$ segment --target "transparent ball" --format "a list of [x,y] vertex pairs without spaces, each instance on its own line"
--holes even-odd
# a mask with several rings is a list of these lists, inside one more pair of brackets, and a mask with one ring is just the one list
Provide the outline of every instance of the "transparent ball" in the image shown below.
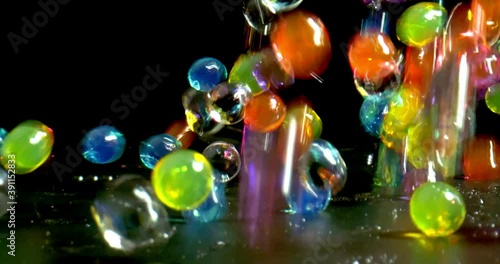
[[296,8],[301,4],[303,0],[262,0],[262,3],[269,8],[274,14],[290,11]]
[[108,188],[98,193],[91,207],[91,213],[99,229],[101,234],[110,247],[124,251],[132,251],[136,249],[167,241],[173,235],[174,230],[169,223],[169,217],[166,208],[158,199],[155,194],[149,181],[138,175],[123,175],[110,182]]
[[281,57],[276,56],[275,51],[271,48],[265,48],[258,52],[261,59],[254,67],[253,72],[252,72],[262,90],[273,89],[282,89],[287,88],[294,84],[295,80],[292,67],[288,61]]
[[347,167],[339,151],[329,142],[323,139],[315,139],[309,149],[308,154],[306,157],[306,167],[304,171],[307,173],[314,173],[320,177],[331,189],[332,195],[336,195],[344,188],[347,178]]
[[182,104],[185,111],[186,121],[188,125],[190,130],[194,132],[200,136],[214,134],[220,131],[225,125],[217,123],[210,115],[210,111],[209,109],[211,102],[207,92],[199,91],[191,87],[187,88],[182,96]]
[[244,1],[243,12],[245,18],[249,26],[250,26],[257,31],[265,35],[269,33],[271,29],[271,25],[274,20],[276,16],[268,6],[266,6],[262,0],[248,0]]
[[235,146],[229,143],[221,141],[216,141],[207,146],[202,153],[203,156],[205,156],[215,171],[213,176],[215,182],[221,182],[225,183],[235,178],[239,173],[241,166],[241,159],[240,155]]
[[244,119],[244,109],[252,97],[252,92],[248,86],[244,84],[223,82],[215,87],[210,93],[209,97],[212,103],[209,106],[210,117],[218,123],[226,125],[233,125],[238,123]]

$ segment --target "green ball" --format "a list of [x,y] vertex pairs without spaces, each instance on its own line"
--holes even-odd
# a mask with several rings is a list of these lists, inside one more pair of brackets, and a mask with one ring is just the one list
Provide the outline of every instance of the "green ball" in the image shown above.
[[231,70],[229,74],[228,81],[230,83],[237,83],[246,84],[251,90],[253,95],[261,94],[264,90],[259,84],[258,79],[254,76],[253,72],[257,65],[262,64],[262,57],[260,53],[254,52],[256,53],[251,53],[243,54],[237,59]]
[[29,120],[19,124],[6,135],[0,153],[2,166],[6,169],[13,171],[14,174],[18,174],[20,175],[32,172],[44,163],[50,156],[54,142],[54,135],[52,129],[38,121],[33,120]]
[[153,169],[151,179],[152,185],[157,196],[166,206],[179,211],[191,210],[195,209],[205,201],[212,191],[213,185],[213,170],[212,166],[206,158],[201,154],[195,151],[186,149],[180,149],[170,153],[159,160]]
[[411,6],[403,12],[397,21],[396,26],[396,34],[398,39],[407,46],[418,47],[423,47],[428,44],[443,31],[443,28],[447,20],[447,10],[442,6],[437,3],[429,2],[421,2]]
[[413,194],[410,201],[410,212],[411,218],[416,227],[426,235],[432,237],[438,237],[447,236],[458,230],[464,222],[466,214],[466,209],[464,201],[458,190],[452,186],[444,182],[427,182],[417,188]]
[[485,101],[487,106],[493,113],[500,114],[500,84],[496,84],[495,86],[489,87],[486,93],[485,97]]

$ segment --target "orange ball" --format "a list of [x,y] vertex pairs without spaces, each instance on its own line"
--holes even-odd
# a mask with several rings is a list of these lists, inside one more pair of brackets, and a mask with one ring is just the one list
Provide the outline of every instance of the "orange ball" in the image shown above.
[[193,142],[196,138],[197,134],[190,130],[188,125],[185,119],[183,120],[179,120],[174,122],[169,126],[165,132],[165,133],[177,138],[182,144],[182,148],[186,149],[190,147]]
[[405,64],[403,74],[403,84],[414,87],[419,90],[420,93],[423,97],[426,96],[430,88],[431,80],[433,75],[434,69],[434,45],[431,44],[421,48],[415,47],[406,47]]
[[290,64],[293,71],[288,74],[294,74],[295,79],[310,79],[314,78],[314,74],[319,75],[323,74],[326,70],[329,64],[332,54],[332,49],[329,34],[321,19],[314,14],[301,10],[295,10],[281,16],[278,20],[274,29],[270,35],[270,40],[273,48],[279,59],[287,65]]
[[477,137],[470,139],[466,146],[464,153],[463,172],[467,180],[491,180],[500,179],[500,145],[498,140],[491,136],[477,136]]
[[357,33],[359,34],[354,35],[350,42],[348,53],[349,62],[354,73],[354,77],[371,82],[379,82],[383,79],[398,71],[397,58],[397,50],[389,36],[380,32],[372,31],[374,32]]
[[278,129],[284,121],[286,114],[286,105],[279,96],[268,90],[253,97],[245,107],[244,114],[245,112],[244,124],[251,130],[263,133],[272,131]]

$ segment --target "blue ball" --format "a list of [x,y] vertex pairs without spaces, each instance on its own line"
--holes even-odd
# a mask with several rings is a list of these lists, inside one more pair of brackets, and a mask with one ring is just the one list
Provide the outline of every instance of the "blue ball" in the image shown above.
[[361,123],[365,131],[372,136],[379,138],[381,136],[383,119],[388,110],[389,103],[391,96],[384,94],[380,95],[371,95],[366,97],[363,102],[361,106],[359,115]]
[[140,145],[139,152],[140,158],[143,164],[149,169],[153,169],[156,164],[161,158],[174,151],[178,149],[182,148],[182,143],[176,138],[168,134],[159,134],[150,137],[144,141]]
[[188,79],[190,86],[199,91],[205,91],[203,92],[211,91],[214,87],[227,79],[228,75],[227,69],[223,63],[216,59],[208,57],[203,58],[199,59],[192,64],[188,71]]
[[85,134],[81,142],[82,155],[87,161],[97,164],[106,164],[111,163],[119,159],[124,153],[126,142],[124,135],[114,127],[110,126],[98,126]]
[[0,128],[0,150],[3,144],[3,141],[8,133],[4,128]]
[[228,204],[226,199],[225,188],[225,183],[214,182],[212,192],[208,198],[199,206],[193,210],[183,211],[182,214],[183,218],[188,222],[197,222],[206,223],[218,220],[224,217],[228,212]]
[[307,188],[314,186],[313,180],[308,180],[309,182],[303,185],[299,185],[295,188],[293,192],[289,192],[284,196],[289,206],[289,210],[286,211],[292,214],[313,215],[324,211],[327,207],[330,201],[331,196],[332,196],[330,188]]

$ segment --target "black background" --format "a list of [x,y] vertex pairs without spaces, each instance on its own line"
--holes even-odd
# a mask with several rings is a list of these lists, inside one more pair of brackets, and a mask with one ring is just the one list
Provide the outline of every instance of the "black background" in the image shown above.
[[[58,4],[60,10],[26,43],[20,44],[16,53],[7,36],[12,33],[22,36],[23,16],[32,22],[34,14],[43,10],[37,1],[9,1],[3,4],[1,13],[3,29],[1,104],[0,127],[10,130],[24,120],[35,119],[43,122],[54,130],[56,140],[54,148],[55,159],[64,160],[68,146],[75,149],[84,132],[107,120],[126,135],[128,149],[121,162],[139,162],[137,147],[141,141],[150,136],[162,132],[174,121],[185,118],[180,96],[188,86],[187,72],[191,64],[199,58],[207,56],[218,58],[230,70],[237,57],[245,51],[246,22],[242,13],[242,1],[217,0],[201,1],[112,1],[108,2],[71,0],[64,4]],[[331,1],[305,0],[300,7],[318,15],[327,27],[331,38],[333,56],[327,72],[322,75],[323,83],[314,80],[297,82],[288,95],[304,94],[312,103],[314,108],[323,121],[323,137],[339,148],[346,148],[378,141],[366,134],[360,125],[358,114],[362,99],[354,87],[351,71],[345,53],[345,48],[350,38],[358,29],[370,10],[360,1]],[[155,69],[156,65],[169,74],[156,89],[148,92],[146,98],[126,115],[111,109],[112,102],[124,95],[130,95],[133,88],[141,84],[149,66]],[[500,121],[500,117],[487,110],[481,101],[478,111],[478,133],[491,133]],[[391,5],[388,9],[394,22],[406,7],[418,1],[409,1],[403,5]],[[231,9],[220,13],[213,7],[216,2]],[[457,1],[446,1],[444,5],[450,9]],[[401,46],[397,39],[393,38],[396,45]]]

